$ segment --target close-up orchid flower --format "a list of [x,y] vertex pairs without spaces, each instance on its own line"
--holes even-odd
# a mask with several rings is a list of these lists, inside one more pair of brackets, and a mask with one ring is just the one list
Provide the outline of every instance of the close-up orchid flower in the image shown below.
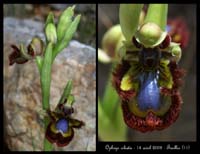
[[[109,85],[106,86],[103,99],[99,98],[98,106],[99,126],[99,132],[98,130],[99,139],[104,141],[121,141],[126,140],[126,125],[130,131],[135,131],[143,133],[148,133],[165,130],[172,126],[178,119],[182,111],[182,105],[184,101],[180,90],[184,83],[184,77],[187,76],[187,71],[180,66],[180,62],[183,55],[182,50],[187,47],[189,38],[189,29],[183,19],[177,18],[168,20],[168,4],[153,4],[145,5],[146,11],[143,11],[144,5],[142,4],[120,4],[119,9],[119,23],[113,26],[103,35],[102,42],[102,48],[98,49],[98,61],[105,64],[112,63],[112,67],[108,81]],[[111,129],[115,126],[119,132],[118,138],[111,136],[115,134]],[[102,122],[104,118],[114,122],[112,124],[108,122]],[[116,113],[121,106],[121,113]],[[110,115],[108,111],[112,113],[115,111],[115,115]],[[114,101],[108,98],[108,94]],[[114,117],[119,119],[116,122]],[[118,118],[120,115],[122,119]],[[107,131],[103,132],[105,128]],[[108,135],[110,131],[110,136]]]

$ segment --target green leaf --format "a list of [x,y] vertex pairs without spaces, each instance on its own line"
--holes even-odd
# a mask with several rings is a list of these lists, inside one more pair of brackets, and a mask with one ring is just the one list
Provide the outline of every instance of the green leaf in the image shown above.
[[110,112],[114,113],[115,119],[110,119],[110,118],[104,111],[103,104],[98,99],[98,137],[103,141],[126,141],[126,126],[125,126],[123,121],[122,120],[122,116],[121,111],[119,106],[117,106],[116,110],[113,112],[111,109]]
[[42,99],[43,109],[47,110],[48,109],[50,108],[49,102],[50,92],[51,76],[51,63],[52,55],[53,43],[50,42],[47,46],[43,61],[42,69],[41,74],[41,78],[42,94]]
[[[110,80],[108,80],[104,95],[102,102],[101,103],[99,99],[98,102],[98,135],[102,141],[125,141],[128,139],[126,138],[127,128],[125,124],[124,125],[123,117],[121,109],[121,103],[119,99],[118,95],[115,89],[114,89]],[[110,78],[111,80],[112,75],[113,74],[110,74]],[[113,64],[113,69],[115,66],[115,64]]]
[[157,24],[163,31],[165,31],[167,20],[168,4],[150,4],[148,10],[147,15],[146,15],[144,23],[152,22]]
[[104,95],[102,103],[103,102],[102,106],[103,104],[103,108],[105,112],[108,116],[108,117],[112,117],[113,115],[114,114],[110,111],[113,111],[115,108],[117,103],[120,101],[118,95],[115,90],[112,86],[111,82],[107,83],[106,89]]
[[72,106],[75,101],[74,95],[72,95],[70,94],[67,98],[67,103],[65,103],[69,106]]
[[81,16],[82,15],[78,15],[70,25],[66,32],[65,31],[64,38],[60,41],[58,42],[53,52],[52,61],[53,63],[53,61],[59,52],[61,52],[68,44],[72,38],[77,29]]
[[136,31],[138,27],[139,21],[140,13],[143,7],[143,4],[120,4],[119,14],[119,18],[122,31],[125,37],[128,41],[131,41],[133,36]]
[[72,80],[69,80],[65,88],[61,98],[59,102],[60,103],[64,103],[62,102],[66,99],[64,98],[68,98],[71,92],[73,85],[73,84]]
[[[67,83],[67,84],[60,99],[58,104],[62,104],[65,100],[67,97],[67,99],[71,97],[68,96],[70,96],[73,85],[72,79],[71,81],[70,79]],[[73,98],[72,97],[72,99],[73,99]],[[57,111],[57,108],[56,109]]]
[[[121,109],[121,104],[120,100],[116,91],[113,87],[111,83],[112,82],[109,82],[106,87],[106,88],[103,99],[102,105],[105,115],[109,120],[109,124],[108,122],[106,128],[108,131],[108,133],[106,133],[107,135],[110,134],[109,140],[114,141],[125,141],[126,139],[126,134],[127,128],[125,124],[124,125],[123,117]],[[114,132],[112,131],[115,130]]]
[[62,40],[62,37],[63,39],[65,33],[69,27],[72,22],[72,18],[74,14],[74,10],[75,6],[71,7],[68,7],[62,14],[59,19],[57,29],[58,40]]

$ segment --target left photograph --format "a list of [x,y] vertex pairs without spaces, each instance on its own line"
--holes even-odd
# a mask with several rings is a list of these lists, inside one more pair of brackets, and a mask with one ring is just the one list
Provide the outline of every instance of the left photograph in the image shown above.
[[96,4],[14,4],[3,4],[4,11],[3,28],[4,37],[3,40],[4,45],[3,52],[3,67],[4,91],[3,114],[4,146],[4,151],[96,151],[96,48]]

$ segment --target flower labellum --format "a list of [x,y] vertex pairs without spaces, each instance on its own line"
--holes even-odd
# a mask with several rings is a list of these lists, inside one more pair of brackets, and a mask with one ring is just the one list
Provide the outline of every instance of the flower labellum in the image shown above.
[[[67,145],[70,143],[74,136],[74,132],[73,128],[82,128],[80,127],[84,126],[84,122],[78,120],[71,117],[71,115],[73,112],[63,112],[66,111],[66,110],[66,107],[63,106],[63,104],[59,104],[59,109],[60,107],[62,112],[49,111],[47,112],[51,120],[47,127],[46,131],[45,136],[48,140],[48,141],[52,143],[56,143],[57,146],[62,147]],[[67,110],[67,111],[73,111],[73,109],[72,107],[68,109]]]
[[56,124],[56,129],[63,133],[67,132],[68,128],[68,123],[66,119],[62,119],[58,120],[58,122]]
[[[168,127],[177,120],[180,111],[182,100],[179,90],[182,82],[182,78],[185,73],[183,69],[179,68],[178,62],[181,57],[181,50],[178,44],[173,43],[168,33],[162,40],[159,44],[153,45],[150,49],[149,44],[144,46],[141,42],[145,40],[137,40],[134,36],[132,42],[138,49],[137,51],[133,50],[133,51],[128,50],[125,57],[122,57],[122,61],[117,66],[113,74],[113,84],[120,97],[122,101],[122,108],[124,120],[125,122],[130,128],[135,129],[141,132],[146,132],[156,130],[162,130]],[[131,56],[138,57],[137,60],[133,61]]]

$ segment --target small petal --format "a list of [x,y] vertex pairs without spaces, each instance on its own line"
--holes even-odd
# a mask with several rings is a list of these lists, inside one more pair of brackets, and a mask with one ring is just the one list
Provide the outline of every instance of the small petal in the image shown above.
[[80,128],[86,124],[82,121],[75,119],[69,118],[70,125],[74,128]]
[[74,134],[74,132],[73,128],[81,128],[84,124],[84,122],[72,118],[68,116],[70,115],[65,115],[64,113],[56,112],[48,110],[47,111],[47,112],[51,120],[46,129],[45,137],[46,137],[48,141],[52,143],[52,144],[55,143],[58,145],[56,146],[62,147],[68,145],[73,138]]
[[[180,86],[180,81],[182,81],[182,78],[185,72],[181,69],[180,69],[175,61],[171,61],[170,63],[165,63],[168,65],[170,73],[172,77],[173,82],[172,83],[172,89],[168,89],[167,87],[157,87],[157,89],[159,93],[160,99],[156,101],[153,98],[152,102],[147,102],[149,98],[153,97],[150,95],[147,97],[142,97],[142,95],[138,94],[137,95],[137,91],[132,91],[136,94],[134,96],[133,92],[130,96],[130,91],[124,91],[120,89],[120,85],[122,78],[126,73],[128,69],[132,66],[127,62],[122,61],[122,64],[118,65],[116,69],[115,73],[113,73],[113,83],[119,95],[122,100],[122,108],[124,120],[125,122],[130,128],[135,129],[142,132],[145,132],[157,130],[162,130],[168,127],[177,120],[177,119],[179,115],[182,101],[180,93],[178,89]],[[140,109],[144,107],[148,107],[148,106],[149,103],[150,103],[151,108],[145,111],[143,111]],[[136,102],[130,102],[136,99],[138,97],[142,98],[138,102],[138,104],[134,103]],[[146,89],[141,90],[139,93],[140,93],[144,90],[147,90],[149,95],[148,87],[147,85]],[[152,88],[154,89],[152,93],[151,94],[154,94],[156,88]],[[146,81],[149,81],[150,84],[150,79]],[[158,86],[156,82],[155,84]],[[143,104],[140,103],[143,102]]]

